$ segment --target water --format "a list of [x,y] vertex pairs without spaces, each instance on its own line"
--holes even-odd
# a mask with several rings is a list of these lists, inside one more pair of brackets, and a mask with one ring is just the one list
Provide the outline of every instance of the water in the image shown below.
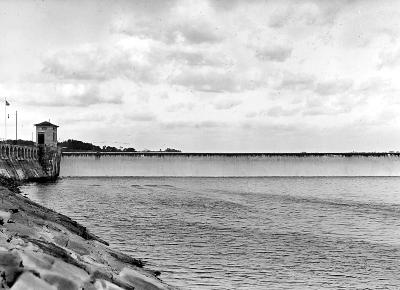
[[338,177],[200,178],[124,177],[120,178],[94,177],[90,178],[65,178],[50,184],[31,184],[23,187],[23,191],[33,200],[74,218],[111,243],[112,247],[145,260],[149,268],[161,270],[163,280],[173,285],[188,289],[400,289],[400,178],[390,177]]

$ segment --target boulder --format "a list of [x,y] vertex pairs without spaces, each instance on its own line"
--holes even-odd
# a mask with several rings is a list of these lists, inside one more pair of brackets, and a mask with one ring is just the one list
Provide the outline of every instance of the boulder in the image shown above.
[[0,288],[7,286],[11,286],[15,281],[22,271],[22,265],[20,256],[16,253],[15,253],[8,251],[1,251],[0,254]]
[[125,267],[119,274],[119,278],[124,281],[129,285],[133,287],[138,290],[167,290],[168,288],[160,281],[157,278],[145,275],[144,273],[139,272],[139,271],[128,268]]
[[55,272],[59,274],[67,277],[74,280],[75,282],[79,284],[83,284],[83,282],[89,280],[90,277],[88,273],[82,269],[70,264],[64,262],[60,260],[56,259],[51,268],[51,271]]
[[7,223],[11,216],[11,213],[7,211],[4,211],[0,210],[0,225],[5,225],[3,224]]
[[18,279],[16,283],[12,286],[11,290],[57,290],[56,286],[52,286],[47,283],[39,278],[35,276],[32,273],[28,272],[24,272]]
[[96,290],[122,290],[124,289],[108,281],[104,280],[96,280],[94,284]]
[[51,268],[54,261],[54,258],[48,255],[39,252],[35,252],[26,250],[24,251],[20,251],[19,254],[21,256],[23,265],[25,269],[35,270],[40,269],[45,269],[49,270]]
[[81,285],[71,279],[65,277],[58,274],[47,272],[49,273],[42,274],[41,277],[44,280],[49,284],[54,286],[59,290],[79,290],[81,289]]

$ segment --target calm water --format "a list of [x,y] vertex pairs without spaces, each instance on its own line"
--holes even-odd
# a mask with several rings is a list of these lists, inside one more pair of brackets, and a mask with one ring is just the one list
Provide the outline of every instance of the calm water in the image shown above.
[[369,177],[273,178],[138,178],[134,177],[118,178],[95,177],[91,178],[64,178],[55,183],[42,185],[33,184],[25,186],[23,190],[31,199],[74,218],[111,243],[112,247],[147,261],[147,267],[162,270],[161,278],[168,283],[187,289],[400,289],[400,178]]

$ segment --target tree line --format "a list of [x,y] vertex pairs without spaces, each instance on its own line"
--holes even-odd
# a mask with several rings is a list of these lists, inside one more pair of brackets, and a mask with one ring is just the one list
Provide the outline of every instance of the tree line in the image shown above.
[[[91,143],[81,141],[72,139],[67,139],[69,140],[63,141],[58,143],[58,146],[62,148],[64,152],[84,151],[105,152],[134,152],[138,151],[134,148],[130,147],[125,148],[123,147],[105,146],[100,147]],[[170,148],[166,148],[168,149],[163,150],[163,152],[180,152],[182,151],[176,149]],[[150,150],[146,150],[144,151],[148,151],[152,152]],[[162,151],[161,148],[160,151]]]

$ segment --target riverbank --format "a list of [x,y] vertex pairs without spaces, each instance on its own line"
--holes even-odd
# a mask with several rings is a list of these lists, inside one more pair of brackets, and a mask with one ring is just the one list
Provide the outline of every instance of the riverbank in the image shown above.
[[144,269],[143,262],[110,248],[107,242],[93,234],[84,227],[68,217],[40,205],[28,199],[20,194],[16,183],[8,179],[1,179],[0,186],[0,289],[100,289],[174,289],[164,283],[157,277],[160,273]]

